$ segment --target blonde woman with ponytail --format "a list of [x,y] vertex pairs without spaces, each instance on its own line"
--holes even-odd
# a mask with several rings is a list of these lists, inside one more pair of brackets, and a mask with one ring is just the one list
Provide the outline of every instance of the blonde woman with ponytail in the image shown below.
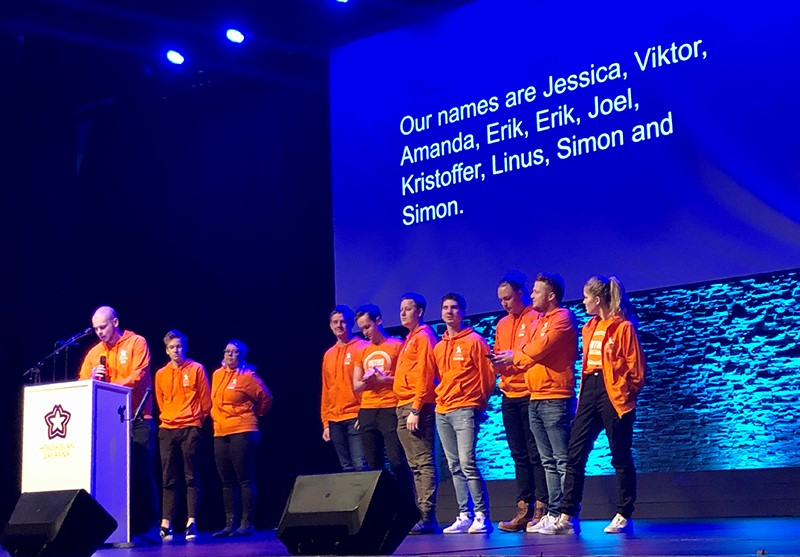
[[561,515],[555,523],[539,532],[543,534],[577,534],[581,530],[577,516],[582,498],[587,460],[599,433],[605,428],[617,481],[617,514],[605,529],[605,533],[630,533],[633,528],[632,515],[636,498],[636,472],[631,450],[636,399],[644,384],[645,372],[645,361],[636,330],[637,324],[633,309],[621,281],[615,277],[592,276],[585,285],[583,303],[591,318],[582,329],[583,357],[578,406],[571,430]]

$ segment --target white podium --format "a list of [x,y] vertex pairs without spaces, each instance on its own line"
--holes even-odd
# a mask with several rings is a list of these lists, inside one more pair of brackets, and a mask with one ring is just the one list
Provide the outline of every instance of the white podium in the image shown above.
[[130,440],[131,392],[130,388],[91,380],[25,387],[24,395],[21,492],[25,493],[85,488],[117,521],[119,527],[108,539],[108,543],[125,543],[130,541],[129,505],[130,501]]

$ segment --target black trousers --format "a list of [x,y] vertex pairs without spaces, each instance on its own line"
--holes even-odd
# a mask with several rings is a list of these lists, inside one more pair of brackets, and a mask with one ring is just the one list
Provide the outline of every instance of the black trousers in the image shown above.
[[255,478],[255,471],[257,452],[260,436],[259,430],[223,436],[214,437],[214,450],[217,469],[222,483],[223,503],[227,522],[231,524],[239,522],[252,525],[254,519],[257,494]]
[[201,431],[200,427],[185,427],[176,429],[159,429],[158,435],[162,469],[163,500],[162,509],[162,518],[172,521],[174,517],[176,502],[176,497],[182,485],[185,486],[187,517],[197,517],[199,490],[198,460]]
[[529,397],[511,398],[503,395],[501,405],[502,415],[507,441],[512,458],[514,462],[517,487],[517,502],[523,501],[531,505],[537,500],[545,504],[548,502],[548,491],[545,473],[530,425],[528,409],[530,401]]
[[606,391],[602,374],[598,372],[582,377],[583,384],[575,418],[572,425],[562,506],[563,513],[573,516],[579,513],[585,481],[585,470],[589,455],[600,432],[605,429],[616,475],[617,495],[617,512],[627,518],[632,517],[636,495],[636,473],[632,452],[633,424],[635,420],[635,411],[628,412],[620,418],[612,405]]
[[388,408],[373,408],[361,409],[358,416],[360,433],[367,463],[370,469],[378,471],[385,468],[384,449],[389,461],[390,469],[397,479],[402,488],[413,498],[413,481],[410,469],[407,462],[405,454],[397,433],[397,416],[395,407]]

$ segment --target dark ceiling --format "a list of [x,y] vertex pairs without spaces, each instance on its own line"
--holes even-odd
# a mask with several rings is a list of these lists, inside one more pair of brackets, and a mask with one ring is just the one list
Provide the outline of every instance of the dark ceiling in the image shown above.
[[[167,85],[193,86],[221,78],[241,78],[268,82],[306,79],[311,68],[325,67],[329,47],[414,21],[418,21],[469,0],[350,0],[346,3],[328,0],[88,0],[6,0],[0,12],[0,69],[24,83],[19,89],[20,93],[54,96],[69,104],[96,103],[105,99],[145,88],[160,90]],[[223,38],[228,25],[243,30],[247,38],[242,45],[233,45]],[[187,62],[180,68],[167,63],[164,56],[169,47],[182,50]]]

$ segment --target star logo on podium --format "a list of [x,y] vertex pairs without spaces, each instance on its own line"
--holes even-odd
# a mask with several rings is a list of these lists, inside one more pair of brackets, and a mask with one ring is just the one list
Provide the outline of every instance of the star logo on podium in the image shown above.
[[51,440],[57,437],[66,438],[67,432],[67,425],[71,417],[71,413],[64,410],[60,404],[54,406],[52,411],[44,416],[46,422],[48,426],[48,438]]

